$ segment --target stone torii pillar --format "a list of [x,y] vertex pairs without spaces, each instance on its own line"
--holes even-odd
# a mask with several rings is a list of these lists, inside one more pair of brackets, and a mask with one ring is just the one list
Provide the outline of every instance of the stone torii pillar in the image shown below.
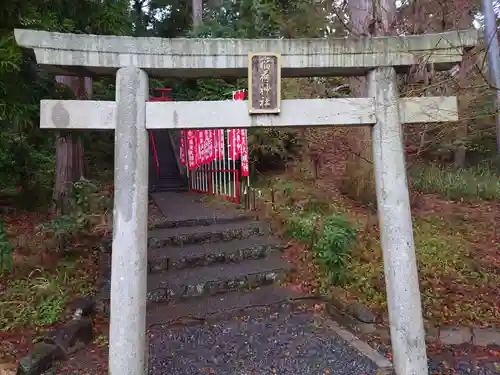
[[119,69],[116,76],[116,99],[114,183],[115,189],[113,215],[113,229],[111,283],[109,366],[109,374],[133,375],[147,374],[146,343],[147,259],[149,150],[148,135],[146,128],[146,102],[149,96],[148,75],[134,66]]
[[425,338],[419,287],[410,202],[405,162],[402,129],[397,103],[399,96],[395,68],[378,68],[368,73],[368,95],[374,98],[376,122],[372,128],[373,159],[375,171],[377,206],[380,230],[380,239],[383,252],[386,289],[394,367],[398,375],[408,374],[421,375],[428,374],[428,369]]

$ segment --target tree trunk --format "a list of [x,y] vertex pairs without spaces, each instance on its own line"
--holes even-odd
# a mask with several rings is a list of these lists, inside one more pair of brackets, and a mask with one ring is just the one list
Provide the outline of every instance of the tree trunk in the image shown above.
[[471,77],[471,73],[477,61],[475,51],[467,51],[465,53],[463,61],[457,74],[457,92],[453,93],[457,96],[459,117],[455,133],[456,147],[454,153],[454,165],[458,168],[463,168],[466,166],[467,144],[466,144],[469,131],[468,126],[467,114],[469,113],[469,108],[471,101],[474,102],[470,95],[470,90],[472,82]]
[[[372,157],[371,127],[358,127],[349,130],[349,141],[351,150],[346,167],[346,172],[342,186],[342,191],[355,199],[367,203],[376,203],[375,184]],[[395,5],[393,1],[389,0],[383,0],[378,2],[378,6],[375,10],[373,6],[375,3],[371,0],[348,0],[348,7],[350,14],[350,30],[352,38],[376,36],[390,34],[395,15]],[[367,86],[365,77],[354,77],[349,79],[349,83],[352,95],[355,97],[367,97]]]
[[[454,130],[449,135],[450,138],[454,138],[456,145],[453,151],[454,166],[459,167],[464,167],[466,162],[466,139],[468,135],[468,121],[464,119],[467,115],[470,98],[467,91],[471,84],[471,72],[474,68],[476,62],[475,51],[466,51],[458,72],[452,80],[454,80],[452,85],[445,83],[444,86],[445,95],[457,95],[459,118],[463,119],[457,122]],[[436,2],[420,0],[425,3],[426,13],[433,13],[436,17],[432,17],[427,26],[426,31],[439,32],[468,29],[472,27],[474,16],[475,2],[471,0],[456,0],[445,2]]]
[[[454,165],[461,168],[465,167],[467,151],[466,143],[468,135],[468,123],[467,119],[468,107],[470,102],[470,98],[467,91],[471,86],[471,73],[476,63],[476,56],[475,51],[466,51],[457,76],[458,91],[457,95],[459,115],[459,119],[455,136],[457,142],[457,146],[454,153]],[[471,28],[473,21],[473,2],[468,1],[463,4],[456,4],[455,11],[455,16],[458,20],[455,27],[460,30]]]
[[[70,131],[59,131],[56,137],[56,173],[55,184],[53,194],[53,206],[52,213],[62,214],[66,213],[68,209],[68,192],[73,183],[79,180],[84,174],[84,155],[82,142],[78,134]],[[56,81],[71,88],[74,93],[76,98],[90,97],[92,92],[92,80],[89,78],[83,78],[68,76],[57,76]]]
[[201,0],[192,0],[192,14],[193,30],[197,31],[196,30],[197,28],[203,24],[203,1]]
[[220,11],[220,7],[222,7],[224,3],[224,0],[208,0],[208,7],[215,10]]
[[138,37],[147,35],[147,27],[146,16],[143,9],[144,4],[145,0],[135,0],[132,5],[133,13],[133,18],[135,25],[134,36]]

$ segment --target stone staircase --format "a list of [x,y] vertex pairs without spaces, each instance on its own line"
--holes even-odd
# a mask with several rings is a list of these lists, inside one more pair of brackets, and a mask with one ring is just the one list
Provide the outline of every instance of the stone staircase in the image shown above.
[[148,319],[148,323],[152,324],[171,319],[179,309],[189,311],[189,315],[206,313],[207,307],[219,303],[220,313],[225,309],[223,301],[227,302],[226,308],[233,308],[237,305],[249,300],[255,301],[273,295],[282,299],[289,293],[274,286],[282,280],[290,265],[280,257],[283,247],[278,240],[269,236],[269,227],[248,216],[229,216],[220,218],[187,219],[179,221],[167,221],[160,223],[149,233],[148,244],[148,291],[149,317],[156,316],[153,320]]
[[[184,193],[164,192],[151,194],[154,200],[167,219],[157,219],[150,227],[148,235],[148,278],[147,282],[148,326],[159,324],[184,316],[203,318],[208,314],[220,313],[253,305],[271,305],[285,301],[296,295],[290,291],[277,285],[286,275],[292,266],[282,258],[283,246],[278,239],[271,236],[269,225],[259,221],[252,215],[211,209],[203,206],[194,195]],[[101,291],[97,298],[99,310],[108,313],[110,298],[110,259],[106,262]]]
[[179,170],[179,166],[177,162],[171,139],[167,130],[154,130],[153,132],[159,165],[159,174],[157,174],[156,163],[152,147],[150,147],[150,161],[149,180],[150,192],[184,192],[188,190],[187,176],[186,176]]
[[[160,219],[150,226],[148,237],[148,281],[147,291],[148,313],[148,325],[158,324],[180,316],[191,316],[202,317],[208,314],[221,313],[250,304],[274,304],[296,295],[291,292],[276,285],[283,279],[290,268],[290,264],[281,258],[284,247],[279,240],[271,236],[269,226],[256,220],[253,215],[215,210],[205,207],[192,195],[184,193],[163,192],[153,194],[153,198],[163,213],[169,214],[167,219]],[[99,308],[104,312],[109,312],[110,286],[110,262],[107,262],[107,269],[99,299]]]
[[[151,195],[163,217],[152,213],[148,238],[147,323],[148,351],[148,374],[160,375],[216,374],[269,374],[307,374],[328,373],[342,375],[361,374],[374,375],[386,372],[387,360],[326,317],[310,312],[302,303],[294,304],[291,299],[302,296],[278,285],[290,269],[290,264],[281,257],[284,247],[271,233],[267,225],[246,214],[211,209],[204,205],[192,194],[165,192]],[[101,292],[98,308],[109,309],[109,277]]]

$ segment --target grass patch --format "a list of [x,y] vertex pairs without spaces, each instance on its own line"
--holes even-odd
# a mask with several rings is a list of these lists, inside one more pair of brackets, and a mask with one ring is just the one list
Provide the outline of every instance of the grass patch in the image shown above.
[[312,250],[314,261],[321,271],[325,285],[342,285],[346,280],[348,276],[346,272],[350,251],[356,240],[357,231],[356,226],[335,202],[326,202],[321,195],[312,194],[307,182],[276,178],[260,185],[261,193],[270,200],[275,212],[280,218],[285,227],[288,236],[294,239],[299,243],[306,245]]
[[437,194],[451,200],[457,200],[471,198],[485,200],[496,200],[500,199],[500,179],[489,169],[484,167],[480,168],[460,169],[441,167],[437,165],[427,165],[421,164],[412,167],[409,171],[413,188],[426,193]]
[[73,184],[66,203],[67,214],[55,218],[47,215],[40,217],[31,213],[21,213],[4,218],[7,224],[5,229],[0,224],[0,292],[0,331],[31,329],[56,324],[72,298],[91,294],[98,269],[98,253],[88,250],[106,235],[109,228],[107,217],[111,204],[110,192],[105,188],[83,179]]
[[[358,208],[348,212],[348,202],[338,198],[334,202],[328,193],[305,181],[285,179],[275,179],[269,184],[261,184],[263,200],[267,201],[267,207],[274,203],[273,215],[284,225],[288,235],[300,243],[308,245],[315,260],[320,266],[323,289],[330,293],[333,289],[332,284],[339,284],[346,293],[339,298],[360,302],[381,313],[387,312],[383,260],[376,218],[367,211]],[[496,306],[500,306],[500,297],[496,291],[500,282],[500,275],[495,274],[495,268],[482,264],[484,255],[472,242],[484,236],[485,224],[479,222],[464,226],[454,224],[454,217],[445,219],[427,214],[425,217],[413,216],[414,235],[419,274],[420,288],[425,318],[439,324],[470,324],[478,326],[489,324],[500,325],[500,317]],[[331,280],[315,249],[325,228],[324,224],[330,218],[347,218],[351,228],[359,228],[349,234],[341,233],[345,229],[342,224],[333,226],[333,238],[343,238],[339,245],[346,239],[346,252],[332,250],[331,254],[341,254],[341,261],[333,266],[343,274],[340,280]],[[301,264],[299,259],[298,267],[303,270],[317,269],[310,264]],[[335,249],[335,243],[325,242],[324,249]],[[297,283],[301,283],[303,276],[299,271]],[[271,199],[270,187],[265,186],[272,186],[275,199]],[[471,237],[471,231],[478,234]]]
[[[422,301],[426,318],[442,324],[482,324],[498,320],[496,308],[498,301],[495,295],[495,287],[500,281],[500,276],[481,268],[475,261],[475,255],[469,251],[469,245],[462,235],[438,216],[427,218],[415,218],[413,223]],[[378,239],[374,233],[369,247],[359,246],[354,250],[349,267],[350,278],[345,288],[366,304],[377,310],[386,310],[386,300],[382,253]]]
[[26,277],[14,277],[1,283],[0,289],[1,293],[0,300],[0,331],[7,331],[19,329],[30,329],[55,324],[65,310],[66,304],[71,298],[77,295],[90,295],[93,291],[93,281],[89,274],[89,260],[83,259],[68,259],[60,261],[57,267],[54,271],[39,269],[32,270]]

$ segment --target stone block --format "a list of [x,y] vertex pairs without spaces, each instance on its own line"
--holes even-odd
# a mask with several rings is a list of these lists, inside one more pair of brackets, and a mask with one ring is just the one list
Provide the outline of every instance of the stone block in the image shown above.
[[32,352],[28,355],[20,360],[17,375],[39,375],[50,368],[54,362],[62,358],[60,349],[56,345],[44,342],[38,342],[35,346]]
[[391,340],[391,335],[389,327],[385,327],[381,326],[383,327],[378,327],[377,330],[375,334],[379,336],[382,341],[386,342],[390,342]]
[[472,340],[472,329],[467,327],[450,326],[452,327],[445,327],[441,328],[439,337],[442,344],[447,345],[458,345],[470,343]]
[[326,311],[335,321],[344,326],[352,329],[356,329],[357,325],[360,324],[359,321],[354,318],[350,315],[344,313],[342,308],[345,306],[341,301],[334,298],[331,298],[329,302],[325,306]]
[[148,290],[147,293],[147,301],[150,302],[164,302],[169,298],[169,294],[177,294],[174,292],[169,292],[169,289],[161,288],[156,288],[158,289]]
[[425,339],[427,343],[431,343],[439,341],[440,333],[438,328],[430,324],[426,324],[425,327]]
[[356,330],[362,334],[371,334],[377,332],[377,326],[374,324],[366,323],[356,324]]
[[354,303],[352,304],[351,304],[346,307],[346,311],[351,315],[360,321],[364,323],[374,323],[377,321],[377,317],[369,308],[364,305],[360,303]]
[[473,345],[480,346],[500,346],[500,330],[493,328],[475,328],[473,331]]
[[59,350],[59,357],[66,357],[70,354],[80,349],[93,341],[93,332],[91,319],[87,317],[81,317],[83,318],[73,320],[67,323],[63,326],[57,329],[50,335],[45,338],[43,342],[56,346]]

